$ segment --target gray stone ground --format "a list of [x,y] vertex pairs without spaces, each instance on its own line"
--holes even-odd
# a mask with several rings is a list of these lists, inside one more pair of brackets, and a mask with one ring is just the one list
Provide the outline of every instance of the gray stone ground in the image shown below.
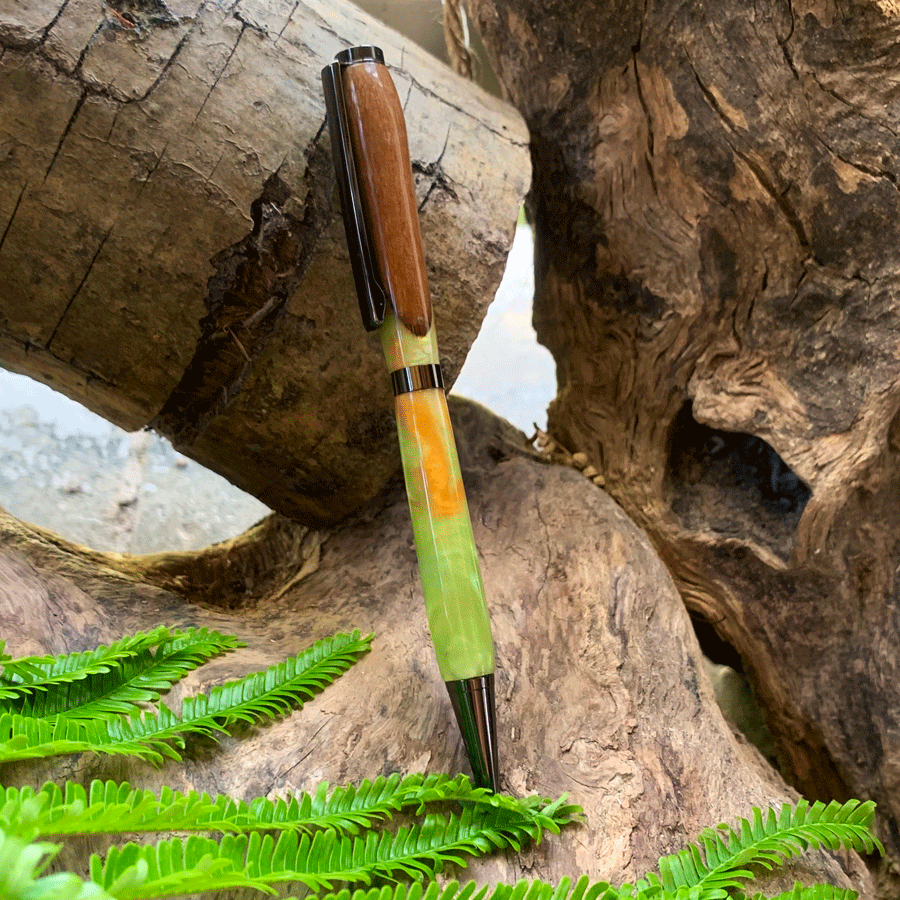
[[[198,464],[175,452],[167,441],[149,432],[126,433],[43,385],[0,369],[0,505],[20,518],[50,529],[66,538],[96,549],[135,553],[199,548],[239,533],[269,512],[264,505]],[[537,345],[530,323],[533,288],[531,232],[525,227],[519,229],[504,279],[454,390],[480,401],[530,434],[534,422],[544,427],[546,406],[555,392],[554,367],[549,352]]]
[[207,470],[175,452],[166,441],[148,432],[126,433],[101,420],[103,429],[81,430],[65,416],[50,419],[42,396],[27,385],[4,375],[0,421],[0,504],[18,517],[48,528],[71,540],[99,550],[144,553],[167,549],[196,549],[238,533],[268,512],[265,506]]

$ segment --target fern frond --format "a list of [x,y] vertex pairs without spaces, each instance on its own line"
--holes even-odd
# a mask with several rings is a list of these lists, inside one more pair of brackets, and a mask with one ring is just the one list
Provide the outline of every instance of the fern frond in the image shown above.
[[159,795],[147,790],[133,789],[129,784],[95,780],[88,789],[72,782],[66,782],[64,789],[49,781],[38,791],[26,786],[20,789],[6,787],[0,811],[0,827],[17,831],[24,829],[36,838],[50,835],[59,837],[102,833],[198,830],[205,827],[204,823],[208,818],[214,823],[209,830],[226,830],[232,826],[224,803],[210,800],[209,795],[183,794],[164,786]]
[[8,676],[10,680],[27,677],[40,676],[42,672],[38,665],[47,663],[53,659],[49,656],[33,657],[26,657],[14,660],[12,656],[6,652],[6,640],[0,640],[0,685],[4,681],[4,676]]
[[[272,801],[260,797],[247,804],[239,803],[242,830],[292,829],[302,831],[329,829],[355,835],[362,829],[391,818],[394,813],[404,809],[414,809],[421,813],[425,803],[456,802],[485,807],[505,808],[516,811],[548,802],[544,798],[532,797],[522,800],[497,794],[475,787],[466,776],[460,775],[453,778],[444,774],[402,776],[395,774],[388,777],[332,789],[327,782],[321,782],[313,794],[301,793]],[[574,820],[581,812],[581,807],[558,807],[553,814]]]
[[452,881],[442,885],[434,881],[426,883],[398,884],[389,886],[351,889],[347,887],[335,893],[325,895],[321,900],[652,900],[668,900],[674,895],[662,894],[656,891],[651,894],[635,893],[635,888],[630,884],[617,888],[606,882],[591,882],[587,876],[581,876],[574,885],[566,876],[556,885],[539,880],[521,880],[513,885],[500,884],[493,887],[481,886],[471,881],[461,886],[458,882]]
[[43,871],[59,850],[58,845],[47,843],[31,843],[19,836],[0,830],[0,896],[7,900],[114,900],[96,884],[85,882],[75,874],[61,873],[42,876]]
[[[131,756],[158,764],[166,757],[177,760],[182,757],[165,741],[185,733],[209,733],[216,728],[184,725],[164,704],[160,704],[159,714],[136,715],[128,719],[121,718],[80,721],[57,717],[53,720],[34,720],[19,714],[7,713],[0,715],[0,762],[50,757],[70,753],[90,752]],[[217,730],[225,731],[218,725]]]
[[740,890],[752,876],[747,866],[757,866],[770,870],[809,848],[837,849],[843,847],[868,852],[884,849],[869,831],[876,805],[852,800],[844,804],[815,802],[812,806],[802,799],[795,807],[784,803],[779,813],[754,809],[752,822],[741,818],[737,831],[727,824],[720,824],[717,829],[706,829],[698,836],[697,841],[678,853],[660,859],[661,884],[666,891],[698,887],[704,892],[718,890],[724,892]]
[[225,725],[240,721],[252,724],[264,718],[275,718],[302,707],[305,701],[330,684],[370,649],[372,635],[362,638],[358,630],[350,634],[341,634],[321,640],[296,656],[256,673],[252,673],[241,679],[212,688],[209,695],[200,694],[192,698],[185,698],[182,705],[182,718],[185,722],[202,721],[211,718],[221,719]]
[[48,684],[77,680],[91,673],[107,671],[109,666],[148,647],[156,646],[170,636],[169,628],[161,626],[146,634],[140,633],[125,637],[109,645],[101,645],[93,650],[58,656],[24,657],[5,661],[0,676],[0,698],[19,696],[23,692],[39,689]]
[[154,650],[146,647],[118,660],[105,671],[88,674],[76,681],[67,681],[45,684],[29,693],[24,690],[33,686],[20,685],[16,688],[23,693],[18,697],[5,700],[4,704],[10,712],[19,712],[31,718],[48,718],[62,714],[69,718],[94,718],[110,714],[130,714],[141,703],[154,702],[175,683],[191,671],[218,654],[244,645],[237,638],[214,631],[192,628],[183,632],[177,631]]
[[[88,789],[69,781],[62,787],[50,781],[37,791],[30,787],[6,789],[0,808],[0,827],[23,828],[25,807],[32,809],[28,824],[35,837],[170,831],[233,832],[330,829],[351,835],[388,818],[401,809],[421,809],[424,803],[457,802],[516,811],[531,810],[548,802],[537,796],[520,799],[494,794],[473,786],[466,776],[451,777],[443,774],[401,776],[397,774],[330,790],[327,782],[322,782],[314,793],[301,793],[274,800],[259,797],[247,803],[222,794],[214,799],[205,794],[178,792],[166,787],[157,795],[148,790],[134,789],[127,783],[93,780]],[[576,821],[582,809],[556,801],[543,812],[558,821]]]
[[181,756],[169,740],[183,748],[185,734],[213,737],[218,733],[226,733],[228,725],[241,721],[251,723],[302,707],[304,701],[344,672],[369,647],[371,638],[360,638],[359,632],[323,639],[294,658],[265,670],[212,689],[208,697],[202,694],[184,700],[180,718],[162,702],[156,711],[84,721],[58,716],[52,719],[30,719],[20,714],[6,713],[0,715],[0,762],[87,751],[136,757],[159,765],[165,757],[178,760]]
[[[423,882],[403,883],[381,887],[345,888],[337,892],[326,894],[321,900],[501,900],[495,897],[495,892],[489,895],[489,886],[478,886],[471,881],[461,887],[457,881],[452,881],[443,886],[436,882]],[[549,896],[541,892],[528,900],[549,900]],[[542,882],[531,882],[549,888],[551,886]],[[502,900],[509,900],[504,896]]]
[[[682,888],[672,891],[665,890],[657,883],[653,885],[646,881],[614,887],[606,882],[592,882],[584,875],[574,884],[565,876],[556,886],[540,880],[521,880],[514,885],[501,884],[491,888],[471,882],[461,885],[454,880],[443,885],[433,881],[425,883],[419,882],[378,887],[348,888],[323,896],[321,900],[688,900],[694,898],[705,900],[713,896],[724,897],[731,896],[717,891],[711,892]],[[792,889],[770,899],[759,893],[753,895],[749,900],[857,900],[857,892],[824,884],[809,886],[797,885]]]
[[[185,633],[178,631],[172,632],[167,626],[160,626],[145,634],[141,632],[121,639],[109,645],[101,645],[93,650],[52,657],[27,657],[5,660],[0,678],[0,700],[6,700],[48,689],[52,686],[79,681],[90,675],[108,672],[124,660],[135,656],[143,651],[180,638]],[[216,636],[213,643],[225,637],[213,632],[206,632],[207,637]],[[229,645],[241,646],[234,638],[228,638]]]
[[859,893],[851,889],[837,887],[827,884],[819,884],[808,887],[797,882],[793,888],[774,897],[767,897],[761,893],[755,893],[749,900],[857,900]]
[[372,878],[405,875],[416,879],[436,874],[447,863],[465,866],[468,858],[508,846],[518,851],[527,839],[538,840],[546,830],[557,832],[569,819],[557,820],[543,807],[514,814],[505,809],[465,810],[461,815],[446,818],[430,813],[420,825],[398,829],[397,834],[369,832],[353,839],[330,830],[307,834],[284,830],[275,840],[270,834],[224,835],[220,841],[196,835],[145,846],[132,843],[110,850],[104,861],[95,855],[91,860],[91,878],[119,900],[133,900],[193,892],[247,887],[272,892],[276,884],[298,883],[313,891],[329,890],[337,883],[370,882]]

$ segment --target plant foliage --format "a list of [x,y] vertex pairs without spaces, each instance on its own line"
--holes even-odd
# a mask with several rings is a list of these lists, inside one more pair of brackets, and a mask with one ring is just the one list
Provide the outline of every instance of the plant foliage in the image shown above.
[[[15,822],[21,830],[27,820],[29,833],[35,838],[107,833],[134,833],[168,831],[191,832],[311,831],[327,829],[353,835],[404,810],[420,811],[425,803],[455,803],[484,808],[491,807],[516,813],[533,806],[538,798],[518,800],[474,787],[464,775],[452,778],[446,774],[393,776],[332,789],[327,782],[321,782],[314,794],[302,793],[273,800],[259,797],[249,803],[223,795],[212,798],[192,792],[186,794],[165,787],[158,795],[151,791],[132,788],[128,783],[94,780],[87,789],[70,781],[62,787],[50,781],[37,792],[32,787],[7,788],[0,811],[0,827],[9,828]],[[554,815],[567,815],[572,809],[553,810]]]
[[[163,625],[146,634],[140,633],[125,637],[109,645],[102,645],[93,650],[52,657],[48,656],[13,659],[4,653],[0,663],[3,667],[0,673],[0,699],[4,700],[29,695],[83,679],[91,675],[109,672],[121,666],[123,662],[155,647],[160,648],[172,643],[179,650],[193,640],[196,654],[200,662],[221,651],[239,646],[240,642],[235,638],[204,630],[191,629],[187,632],[173,631]],[[205,654],[200,648],[206,646]]]
[[[634,883],[617,886],[582,878],[553,885],[536,879],[492,888],[454,882],[441,886],[432,879],[448,865],[462,868],[473,857],[505,849],[515,851],[582,818],[579,807],[537,796],[518,799],[475,788],[465,776],[400,774],[333,788],[324,781],[311,793],[249,800],[163,789],[158,794],[123,783],[97,780],[86,787],[71,782],[0,790],[0,900],[137,900],[248,887],[271,895],[287,884],[337,900],[715,900],[743,897],[754,870],[772,869],[809,848],[882,850],[870,831],[875,805],[857,802],[785,805],[779,810],[753,810],[750,819],[705,830],[683,851],[660,859],[659,870]],[[12,659],[0,643],[0,762],[87,751],[131,756],[157,764],[178,758],[190,736],[215,737],[237,723],[258,724],[292,711],[347,670],[370,645],[358,632],[326,638],[291,659],[184,700],[178,714],[158,699],[175,681],[216,654],[242,646],[236,638],[206,630],[158,628],[85,653]],[[148,843],[128,842],[91,857],[89,879],[70,873],[44,874],[60,846],[45,839],[102,834],[157,834],[182,834]],[[852,900],[856,893],[827,885],[797,886],[771,900]],[[412,822],[390,830],[386,825],[398,812],[413,817]]]
[[369,830],[352,837],[332,829],[302,834],[291,828],[274,837],[269,834],[225,834],[220,841],[196,835],[162,841],[155,845],[126,844],[110,851],[105,859],[92,858],[91,879],[120,900],[131,900],[204,890],[250,887],[265,890],[282,883],[300,884],[314,892],[331,889],[336,882],[367,883],[378,877],[433,877],[448,863],[464,867],[468,858],[508,847],[518,851],[528,839],[538,840],[544,830],[556,832],[571,818],[560,803],[547,806],[524,803],[518,811],[493,807],[486,811],[467,807],[460,815],[428,813],[418,825],[400,828],[395,832]]
[[[556,885],[538,880],[521,880],[514,885],[481,886],[471,881],[463,885],[455,881],[442,885],[436,882],[404,884],[370,888],[346,889],[325,896],[322,900],[689,900],[723,896],[728,897],[741,895],[714,895],[695,889],[687,890],[683,888],[675,892],[667,891],[659,886],[651,887],[645,882],[643,889],[629,883],[616,888],[605,882],[592,882],[585,875],[574,882],[565,877]],[[855,900],[857,892],[824,884],[806,886],[797,883],[793,889],[771,898],[755,893],[749,900]]]
[[181,760],[178,748],[183,748],[185,735],[215,736],[237,722],[253,723],[285,714],[328,685],[369,648],[370,640],[355,632],[322,640],[297,656],[262,671],[213,688],[208,695],[200,694],[184,700],[179,716],[161,701],[156,710],[144,710],[135,703],[128,704],[128,715],[99,714],[86,719],[70,717],[64,713],[47,718],[34,718],[29,711],[0,713],[0,762],[47,757],[60,754],[91,751],[96,753],[135,756],[160,765],[164,757]]
[[42,874],[59,849],[56,845],[47,843],[31,843],[16,835],[0,830],[0,898],[22,898],[26,900],[111,900],[108,894],[94,882],[86,882],[73,873]]
[[660,860],[661,883],[668,892],[698,886],[705,892],[721,891],[725,897],[728,891],[740,890],[753,875],[748,867],[752,866],[770,870],[809,849],[822,847],[833,850],[848,847],[871,853],[882,847],[869,833],[876,805],[852,800],[844,804],[815,802],[812,806],[802,799],[794,808],[785,803],[779,811],[753,809],[753,820],[741,819],[737,830],[726,824],[701,832],[696,842],[678,853]]
[[[51,718],[57,715],[89,719],[108,713],[128,714],[138,703],[156,702],[179,679],[214,656],[243,645],[233,637],[204,629],[171,632],[165,628],[159,628],[111,665],[108,655],[97,671],[97,662],[85,664],[84,657],[94,654],[75,654],[63,660],[62,673],[54,672],[53,664],[43,664],[42,678],[19,682],[13,687],[0,686],[0,703],[6,711],[26,713],[30,718]],[[81,677],[70,681],[73,668]],[[99,648],[108,652],[110,648]]]

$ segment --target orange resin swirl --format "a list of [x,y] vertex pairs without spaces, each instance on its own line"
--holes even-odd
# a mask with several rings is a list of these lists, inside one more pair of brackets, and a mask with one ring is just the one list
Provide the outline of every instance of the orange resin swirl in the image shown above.
[[451,427],[442,391],[438,389],[416,391],[396,397],[396,409],[399,420],[411,439],[419,446],[420,462],[412,474],[421,485],[422,496],[420,502],[426,503],[434,517],[444,519],[460,515],[466,508],[464,489],[458,472],[454,471],[449,444],[453,440]]

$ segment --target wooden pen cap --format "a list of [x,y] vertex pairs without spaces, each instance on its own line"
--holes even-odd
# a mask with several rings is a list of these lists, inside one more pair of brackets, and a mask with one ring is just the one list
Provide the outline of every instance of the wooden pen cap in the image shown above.
[[365,56],[357,48],[339,54],[344,106],[353,153],[357,184],[362,200],[366,228],[378,277],[401,323],[414,335],[425,336],[431,327],[432,314],[417,207],[414,190],[405,121],[396,88],[386,66],[374,55]]

